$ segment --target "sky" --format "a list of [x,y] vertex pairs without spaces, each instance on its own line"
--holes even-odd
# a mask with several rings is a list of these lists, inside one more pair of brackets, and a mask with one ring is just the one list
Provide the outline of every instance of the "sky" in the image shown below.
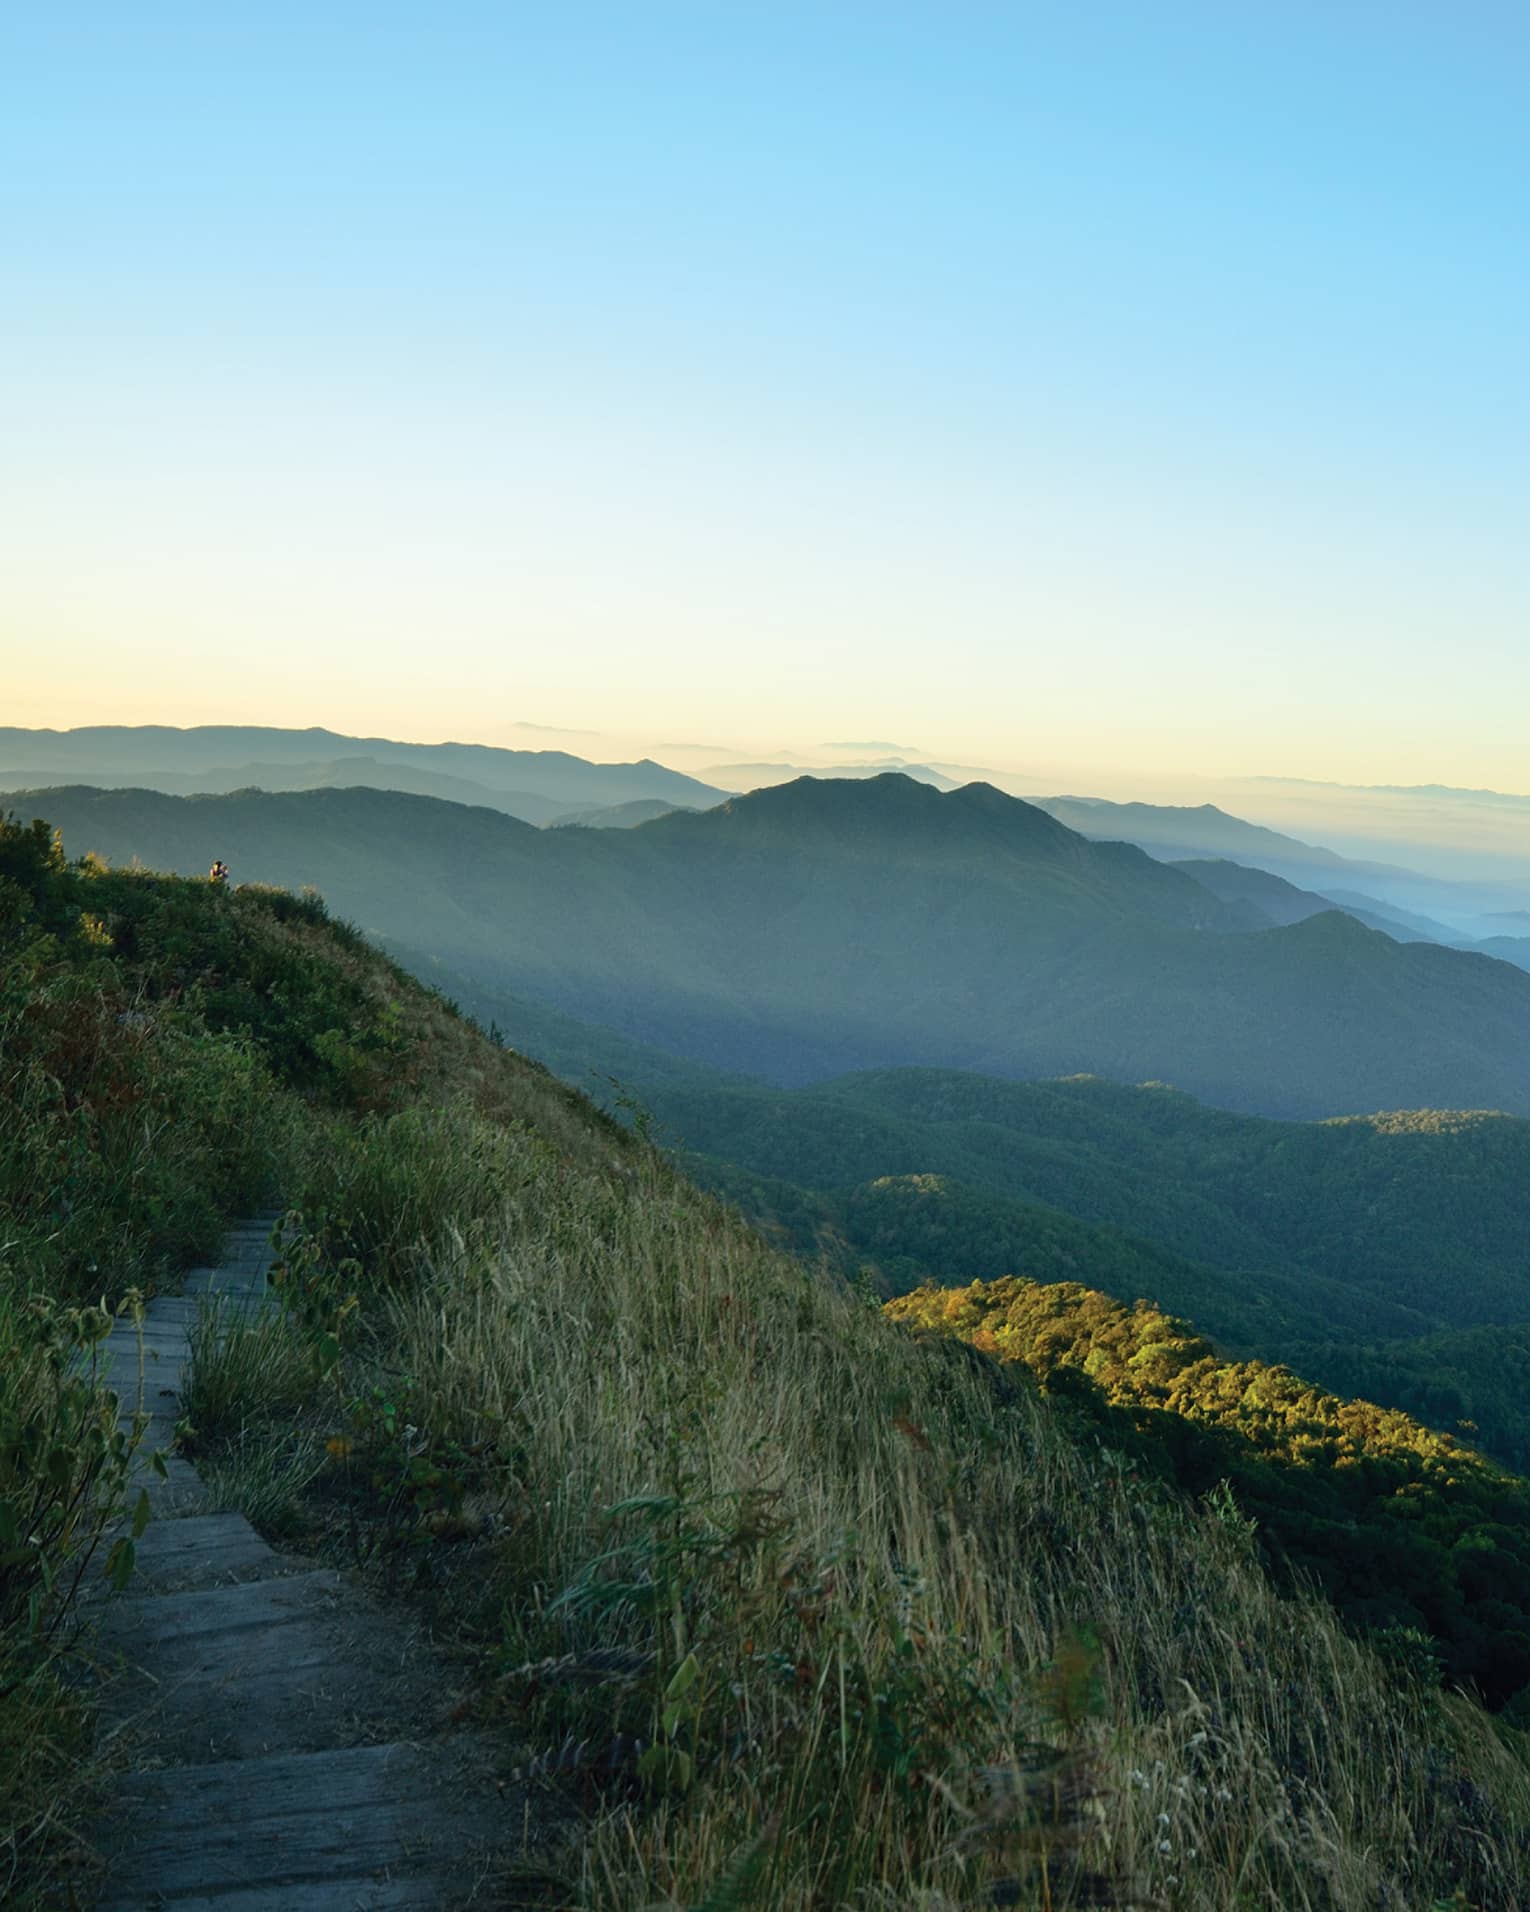
[[525,745],[531,724],[592,739],[583,754],[760,756],[801,740],[906,740],[930,759],[1142,781],[1269,776],[1530,789],[1530,12],[1518,5],[1293,0],[1242,5],[672,4],[68,4],[17,0],[0,22],[0,724],[262,722]]

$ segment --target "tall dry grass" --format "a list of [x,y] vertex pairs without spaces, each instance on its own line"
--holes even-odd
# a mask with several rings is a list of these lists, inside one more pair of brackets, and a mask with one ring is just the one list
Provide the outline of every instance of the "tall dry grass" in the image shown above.
[[[614,1149],[575,1160],[525,1126],[478,1135],[479,1118],[462,1111],[375,1130],[370,1145],[396,1157],[367,1180],[377,1255],[357,1254],[345,1274],[361,1297],[322,1411],[355,1410],[342,1465],[403,1469],[389,1516],[415,1513],[423,1547],[468,1504],[487,1531],[452,1582],[452,1603],[479,1650],[479,1706],[510,1716],[553,1777],[586,1786],[595,1814],[571,1894],[599,1908],[1053,1905],[1258,1906],[1321,1912],[1389,1906],[1523,1907],[1530,1877],[1530,1774],[1522,1741],[1469,1704],[1401,1684],[1317,1602],[1276,1598],[1234,1516],[1173,1502],[1071,1428],[1065,1410],[958,1344],[918,1341],[760,1241],[644,1153]],[[413,1156],[420,1187],[452,1188],[451,1163],[478,1160],[464,1214],[437,1202],[413,1253],[402,1255],[377,1205]],[[347,1170],[331,1161],[314,1169],[311,1205]]]

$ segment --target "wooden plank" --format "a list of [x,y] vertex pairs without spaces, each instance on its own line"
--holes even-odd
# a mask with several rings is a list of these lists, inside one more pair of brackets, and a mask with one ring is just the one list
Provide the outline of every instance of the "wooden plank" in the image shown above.
[[206,1311],[227,1318],[247,1318],[256,1316],[274,1302],[275,1291],[268,1289],[264,1292],[228,1289],[212,1299],[196,1296],[180,1295],[155,1298],[151,1312],[156,1323],[180,1324],[188,1333]]
[[156,1410],[153,1404],[146,1404],[149,1417],[142,1425],[139,1437],[139,1445],[135,1458],[135,1466],[141,1466],[148,1463],[148,1457],[159,1451],[168,1461],[172,1457],[179,1418],[178,1405]]
[[407,1627],[397,1631],[334,1571],[311,1570],[284,1577],[262,1578],[182,1593],[128,1594],[112,1603],[101,1625],[102,1644],[126,1665],[103,1702],[107,1718],[151,1731],[160,1757],[179,1763],[237,1759],[347,1745],[411,1723],[420,1697],[402,1673],[414,1643]]
[[311,1563],[298,1557],[276,1553],[256,1532],[245,1516],[231,1512],[152,1521],[136,1544],[136,1571],[128,1590],[129,1594],[184,1592],[259,1579],[279,1577],[309,1570]]
[[98,1373],[109,1366],[116,1375],[137,1374],[141,1362],[146,1376],[163,1373],[180,1365],[189,1355],[189,1340],[183,1328],[177,1328],[173,1337],[166,1335],[145,1338],[141,1345],[136,1337],[110,1337],[98,1347],[97,1358]]
[[155,1298],[142,1325],[118,1321],[99,1355],[99,1379],[116,1388],[124,1420],[141,1402],[151,1413],[131,1483],[147,1485],[155,1517],[137,1544],[138,1571],[124,1596],[93,1592],[105,1663],[122,1667],[102,1691],[102,1717],[149,1768],[119,1781],[100,1835],[109,1865],[100,1912],[142,1912],[151,1905],[187,1912],[409,1912],[499,1901],[480,1892],[498,1843],[520,1844],[525,1802],[502,1792],[485,1740],[468,1734],[422,1748],[397,1736],[439,1716],[445,1697],[440,1670],[403,1612],[377,1606],[341,1575],[271,1550],[242,1515],[203,1513],[205,1494],[192,1466],[172,1454],[163,1482],[150,1471],[149,1449],[173,1439],[191,1331],[206,1305],[243,1320],[270,1305],[268,1221],[232,1232],[222,1264],[192,1272],[180,1296]]
[[209,1895],[163,1897],[129,1902],[138,1910],[146,1905],[174,1907],[176,1912],[442,1912],[460,1906],[482,1912],[497,1902],[464,1892],[463,1882],[433,1874],[400,1878],[354,1874],[343,1877],[254,1887]]
[[184,1658],[206,1640],[270,1626],[300,1616],[332,1612],[345,1583],[334,1569],[312,1569],[307,1573],[271,1583],[262,1582],[183,1593],[130,1595],[114,1604],[106,1635],[116,1648],[146,1657],[169,1644]]
[[164,1769],[130,1775],[117,1786],[110,1820],[114,1834],[100,1912],[141,1912],[146,1904],[228,1906],[228,1893],[287,1893],[269,1904],[318,1908],[336,1901],[298,1896],[323,1885],[412,1877],[440,1893],[453,1873],[466,1885],[473,1871],[471,1853],[519,1834],[519,1805],[499,1796],[488,1762],[466,1745],[450,1743],[428,1749],[400,1743]]
[[164,1415],[173,1418],[179,1414],[179,1370],[145,1370],[141,1385],[136,1369],[126,1372],[115,1371],[98,1376],[98,1386],[116,1395],[119,1407],[119,1418],[125,1420],[140,1410],[154,1416]]
[[168,1322],[162,1324],[145,1323],[142,1334],[130,1327],[117,1327],[97,1346],[104,1357],[136,1359],[141,1346],[146,1358],[178,1353],[184,1355],[190,1343],[186,1323]]
[[233,1267],[192,1271],[182,1283],[181,1292],[185,1295],[200,1295],[227,1291],[240,1292],[262,1292],[269,1287],[264,1267],[252,1267],[247,1268]]
[[140,1486],[147,1492],[154,1520],[163,1520],[203,1513],[207,1494],[198,1476],[190,1464],[180,1456],[165,1456],[165,1477],[161,1478],[152,1468],[147,1454],[140,1450],[131,1474],[129,1492],[135,1498]]

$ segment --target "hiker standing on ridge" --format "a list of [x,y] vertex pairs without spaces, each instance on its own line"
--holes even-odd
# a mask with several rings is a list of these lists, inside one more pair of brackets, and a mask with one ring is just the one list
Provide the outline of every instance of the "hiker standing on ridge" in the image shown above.
[[227,886],[229,872],[228,865],[221,859],[216,859],[209,870],[209,882],[216,886]]

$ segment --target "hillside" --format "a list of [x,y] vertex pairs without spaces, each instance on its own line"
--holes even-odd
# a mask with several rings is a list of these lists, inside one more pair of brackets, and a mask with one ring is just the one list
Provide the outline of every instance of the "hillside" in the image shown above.
[[1224,903],[1191,877],[1125,844],[1091,843],[1033,807],[978,784],[945,795],[896,775],[855,783],[800,782],[627,830],[534,831],[501,814],[389,793],[341,790],[192,799],[75,789],[25,799],[58,817],[71,847],[195,872],[222,855],[241,877],[320,888],[345,913],[419,965],[434,961],[484,987],[522,996],[695,1061],[792,1084],[863,1068],[922,1063],[1016,1077],[1091,1072],[1126,1080],[1165,1079],[1224,1107],[1299,1118],[1401,1106],[1530,1108],[1530,977],[1505,963],[1419,943],[1403,946],[1335,911],[1281,929],[1249,929],[1249,906]]
[[1530,970],[1530,937],[1489,937],[1477,945],[1480,952],[1501,961],[1507,962],[1525,970]]
[[1231,814],[1215,805],[1181,806],[1073,797],[1031,799],[1091,839],[1125,839],[1166,860],[1221,860],[1252,866],[1327,897],[1368,919],[1371,914],[1387,919],[1383,927],[1399,922],[1448,945],[1473,944],[1492,935],[1492,917],[1510,901],[1523,902],[1526,870],[1522,819],[1507,812],[1473,807],[1432,815],[1406,803],[1385,817],[1375,809],[1376,792],[1331,785],[1307,786],[1280,779],[1253,779],[1244,791],[1256,809],[1288,799],[1293,791],[1322,794],[1315,815],[1310,804],[1297,805],[1298,813],[1318,823],[1334,847],[1320,846]]
[[[1530,1772],[1520,1734],[1430,1683],[1428,1643],[1406,1633],[1351,1638],[1320,1601],[1275,1593],[1226,1494],[1200,1504],[1121,1458],[1089,1392],[1042,1394],[1022,1376],[939,1337],[919,1341],[760,1241],[543,1072],[504,1052],[330,919],[315,899],[62,865],[45,832],[0,831],[0,1039],[14,1092],[0,1110],[5,1415],[49,1399],[57,1335],[95,1332],[67,1303],[100,1279],[163,1281],[216,1236],[221,1206],[279,1188],[291,1207],[278,1262],[284,1311],[200,1342],[187,1413],[200,1467],[277,1539],[300,1535],[452,1644],[465,1686],[442,1705],[507,1735],[506,1758],[579,1792],[586,1814],[561,1870],[537,1881],[555,1903],[623,1912],[657,1904],[756,1904],[796,1912],[876,1900],[1076,1906],[1154,1902],[1218,1912],[1238,1893],[1311,1912],[1450,1900],[1503,1912],[1518,1906],[1530,1833]],[[36,1564],[0,1555],[0,1814],[13,1902],[63,1903],[39,1827],[66,1825],[88,1733],[86,1690],[60,1676],[67,1635],[49,1630],[80,1534],[38,1529],[53,1592],[26,1617]],[[48,1493],[53,1451],[8,1438],[4,1494]],[[88,1440],[73,1450],[86,1498],[112,1484]],[[1372,1463],[1364,1415],[1348,1426],[1363,1476]]]
[[[1140,1233],[1083,1220],[1055,1206],[986,1190],[935,1171],[906,1169],[826,1188],[769,1174],[743,1161],[681,1149],[676,1158],[696,1182],[725,1196],[758,1225],[806,1256],[822,1257],[845,1277],[894,1297],[935,1277],[947,1283],[987,1278],[1003,1270],[1052,1282],[1087,1275],[1113,1294],[1151,1297],[1166,1307],[1213,1325],[1220,1342],[1250,1353],[1303,1348],[1317,1311],[1330,1337],[1390,1334],[1402,1342],[1429,1329],[1431,1320],[1413,1310],[1353,1293],[1345,1282],[1298,1269],[1243,1274],[1176,1254]],[[920,1160],[917,1150],[895,1149],[894,1160]],[[1377,1399],[1392,1399],[1378,1375],[1370,1385],[1383,1387]]]

